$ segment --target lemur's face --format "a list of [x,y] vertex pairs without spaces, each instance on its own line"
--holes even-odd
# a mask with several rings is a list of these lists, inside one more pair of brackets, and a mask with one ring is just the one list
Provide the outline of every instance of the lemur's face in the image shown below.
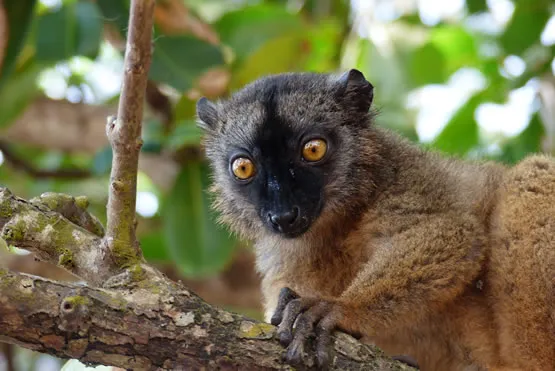
[[372,98],[372,87],[358,71],[353,70],[341,77],[319,74],[291,74],[271,76],[257,81],[235,94],[230,100],[214,104],[202,98],[197,105],[197,112],[201,126],[206,130],[205,146],[212,167],[217,197],[216,205],[222,212],[225,221],[243,233],[250,235],[261,233],[261,226],[267,231],[289,238],[298,237],[307,231],[325,210],[338,208],[348,194],[351,173],[349,169],[357,156],[356,130],[368,125],[368,111]]
[[320,123],[308,126],[304,130],[297,128],[284,117],[278,117],[270,113],[264,117],[263,122],[258,131],[243,143],[235,143],[228,146],[226,161],[228,169],[228,177],[233,185],[234,192],[255,207],[258,216],[268,229],[287,237],[295,237],[305,232],[319,215],[325,200],[325,188],[335,160],[334,151],[339,144],[337,136],[334,132]]

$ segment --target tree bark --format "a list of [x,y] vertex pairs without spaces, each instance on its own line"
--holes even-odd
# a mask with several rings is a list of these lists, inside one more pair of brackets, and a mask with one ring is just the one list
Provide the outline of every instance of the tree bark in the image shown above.
[[124,73],[117,118],[108,118],[106,132],[111,145],[113,154],[107,210],[107,228],[104,240],[116,264],[122,267],[126,267],[135,263],[142,257],[135,235],[136,223],[135,217],[138,163],[140,150],[143,144],[141,137],[144,98],[147,84],[147,77],[151,61],[151,47],[154,6],[155,0],[131,0],[129,27],[125,53],[124,66]]
[[[276,327],[212,307],[180,284],[172,281],[144,262],[140,262],[122,271],[116,264],[110,264],[110,253],[103,248],[102,238],[87,229],[100,233],[88,224],[81,226],[75,223],[88,219],[74,215],[86,213],[84,199],[52,194],[47,195],[49,202],[28,202],[14,196],[6,188],[0,188],[0,236],[11,245],[28,248],[44,259],[89,279],[79,283],[57,282],[0,268],[0,340],[63,358],[73,358],[92,364],[112,365],[128,369],[148,370],[169,369],[177,370],[208,369],[266,370],[288,368],[281,363],[281,356],[284,350],[274,337]],[[332,370],[412,370],[409,366],[393,361],[376,348],[362,344],[346,334],[336,334]],[[80,211],[67,206],[69,201],[79,205]],[[58,212],[49,208],[47,204],[52,205]]]

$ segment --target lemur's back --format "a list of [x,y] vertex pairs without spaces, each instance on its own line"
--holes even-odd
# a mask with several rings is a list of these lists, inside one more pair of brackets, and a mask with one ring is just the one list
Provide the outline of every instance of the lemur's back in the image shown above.
[[498,332],[501,359],[513,366],[517,365],[524,370],[555,370],[555,164],[553,158],[535,155],[526,159],[507,172],[504,183],[500,191],[497,209],[494,216],[492,230],[495,240],[492,250],[489,279],[485,284],[491,286],[492,300]]

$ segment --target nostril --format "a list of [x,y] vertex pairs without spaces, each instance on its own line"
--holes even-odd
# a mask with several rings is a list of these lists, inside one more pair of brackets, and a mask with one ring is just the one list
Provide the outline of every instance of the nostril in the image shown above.
[[296,221],[299,216],[300,212],[300,210],[298,206],[294,206],[292,211],[293,213],[292,220],[291,218],[290,224],[292,224]]
[[274,214],[270,213],[268,213],[268,218],[273,225],[277,227],[279,226],[279,224],[280,220],[279,215]]
[[290,227],[295,223],[298,218],[300,214],[300,207],[294,206],[290,211],[278,213],[268,212],[267,217],[271,224],[277,229],[281,231]]

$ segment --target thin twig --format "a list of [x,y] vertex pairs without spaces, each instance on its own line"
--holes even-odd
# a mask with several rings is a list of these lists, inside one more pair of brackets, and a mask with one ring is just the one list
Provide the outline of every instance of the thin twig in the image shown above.
[[39,169],[35,168],[32,164],[17,156],[9,144],[3,141],[0,141],[0,150],[6,162],[12,167],[17,170],[20,170],[26,173],[30,176],[37,179],[48,179],[52,178],[61,179],[83,179],[91,177],[92,175],[90,171],[85,169],[52,169],[54,170]]
[[126,47],[124,66],[124,77],[122,86],[117,119],[109,118],[107,125],[107,134],[113,150],[113,156],[107,215],[106,242],[117,265],[124,266],[132,264],[138,260],[141,254],[136,241],[135,228],[136,186],[139,153],[142,145],[141,133],[144,99],[151,59],[151,48],[153,16],[155,0],[132,0],[131,4],[128,35]]

